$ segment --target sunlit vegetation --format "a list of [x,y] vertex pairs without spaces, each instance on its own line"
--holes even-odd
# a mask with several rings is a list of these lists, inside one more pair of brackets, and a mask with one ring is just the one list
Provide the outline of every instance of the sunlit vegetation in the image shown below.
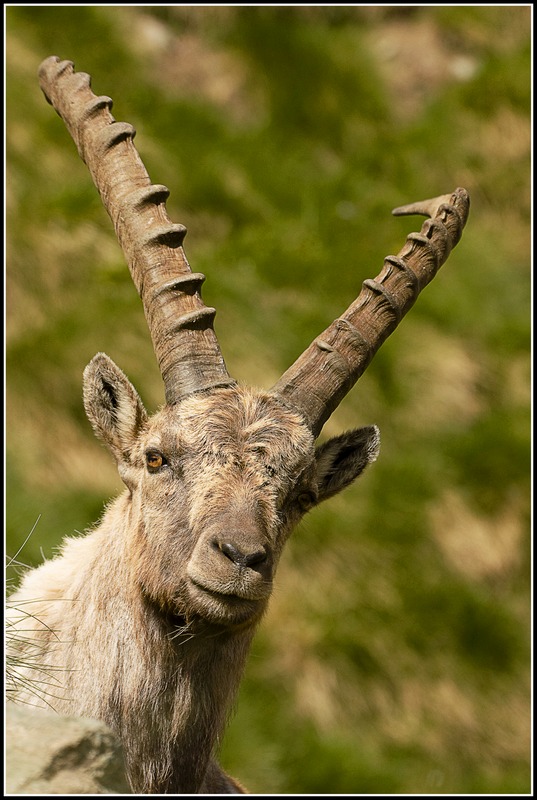
[[222,753],[223,765],[254,793],[529,793],[530,515],[530,10],[528,6],[215,7],[105,6],[12,6],[7,8],[7,234],[7,551],[13,555],[39,520],[19,559],[33,565],[53,555],[63,536],[90,526],[122,486],[108,455],[93,437],[81,404],[81,371],[97,350],[104,350],[124,369],[151,410],[163,402],[162,387],[139,302],[101,202],[62,124],[40,93],[36,76],[40,61],[53,53],[92,75],[94,92],[114,97],[114,115],[137,126],[136,143],[153,181],[170,186],[169,215],[189,228],[185,248],[193,269],[207,274],[203,300],[217,308],[216,328],[229,371],[240,380],[268,387],[320,331],[350,304],[364,279],[378,274],[385,254],[396,252],[421,220],[390,217],[392,207],[466,186],[473,198],[470,218],[461,244],[325,428],[331,434],[361,424],[378,423],[382,441],[380,458],[355,486],[310,514],[294,535],[282,560],[270,610],[258,633]]

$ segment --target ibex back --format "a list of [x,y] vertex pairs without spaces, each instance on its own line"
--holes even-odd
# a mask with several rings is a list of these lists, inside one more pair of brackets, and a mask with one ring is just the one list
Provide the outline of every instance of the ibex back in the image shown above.
[[[42,91],[68,127],[108,210],[142,301],[164,383],[166,405],[149,418],[136,391],[118,367],[104,353],[94,357],[84,372],[84,403],[89,420],[114,457],[127,489],[106,512],[99,526],[82,537],[67,540],[59,556],[27,574],[13,599],[10,624],[25,631],[14,646],[26,661],[17,698],[64,713],[96,717],[108,723],[122,738],[131,788],[138,793],[241,792],[241,787],[218,767],[213,757],[241,676],[253,633],[267,605],[281,551],[294,526],[309,509],[347,486],[378,456],[380,434],[375,426],[361,427],[315,446],[321,428],[460,239],[470,204],[465,190],[397,209],[394,213],[428,215],[420,233],[411,234],[398,256],[388,256],[377,279],[365,281],[357,300],[316,339],[268,392],[241,387],[228,375],[213,329],[214,309],[205,307],[199,291],[205,276],[191,272],[182,247],[185,228],[169,221],[165,205],[168,189],[152,185],[133,144],[134,128],[111,117],[111,99],[93,95],[88,74],[74,72],[73,64],[51,56],[39,68]],[[53,696],[26,690],[28,679],[35,686],[53,668],[58,684]]]

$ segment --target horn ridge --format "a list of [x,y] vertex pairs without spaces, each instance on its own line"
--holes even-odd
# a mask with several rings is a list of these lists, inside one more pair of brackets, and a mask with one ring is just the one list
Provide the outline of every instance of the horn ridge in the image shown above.
[[96,96],[91,89],[91,78],[87,73],[74,71],[74,63],[52,56],[44,61],[39,68],[40,84],[47,100],[63,120],[89,170],[106,209],[112,220],[119,243],[127,260],[133,281],[141,298],[165,388],[167,403],[173,403],[192,392],[235,383],[228,373],[213,328],[215,310],[205,306],[201,298],[199,273],[192,273],[182,246],[186,232],[185,226],[169,219],[165,203],[169,195],[167,187],[152,183],[133,142],[136,131],[130,123],[116,121],[111,113],[112,101],[108,96]]
[[272,392],[303,415],[315,436],[318,436],[324,424],[367,367],[377,351],[412,306],[423,289],[433,278],[460,239],[469,211],[470,199],[465,189],[458,188],[451,194],[396,209],[394,213],[401,214],[420,213],[434,218],[424,221],[419,233],[410,233],[397,256],[387,256],[380,274],[373,280],[364,281],[360,294],[341,317],[336,320],[310,345],[272,388]]

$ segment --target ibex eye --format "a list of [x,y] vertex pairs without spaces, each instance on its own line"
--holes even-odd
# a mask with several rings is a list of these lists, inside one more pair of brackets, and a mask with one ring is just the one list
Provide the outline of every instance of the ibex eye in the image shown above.
[[153,472],[157,471],[168,463],[165,458],[159,451],[150,451],[146,453],[146,463],[149,471]]
[[299,494],[297,498],[299,504],[303,510],[307,511],[315,505],[317,499],[313,493],[309,491],[304,491]]

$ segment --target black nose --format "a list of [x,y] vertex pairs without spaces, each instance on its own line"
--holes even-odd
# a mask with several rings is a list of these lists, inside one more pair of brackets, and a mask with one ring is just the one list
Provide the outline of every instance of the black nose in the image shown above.
[[238,566],[249,567],[263,563],[267,558],[267,552],[263,546],[258,546],[255,548],[242,549],[236,544],[229,541],[219,542],[215,541],[214,544],[225,556]]

